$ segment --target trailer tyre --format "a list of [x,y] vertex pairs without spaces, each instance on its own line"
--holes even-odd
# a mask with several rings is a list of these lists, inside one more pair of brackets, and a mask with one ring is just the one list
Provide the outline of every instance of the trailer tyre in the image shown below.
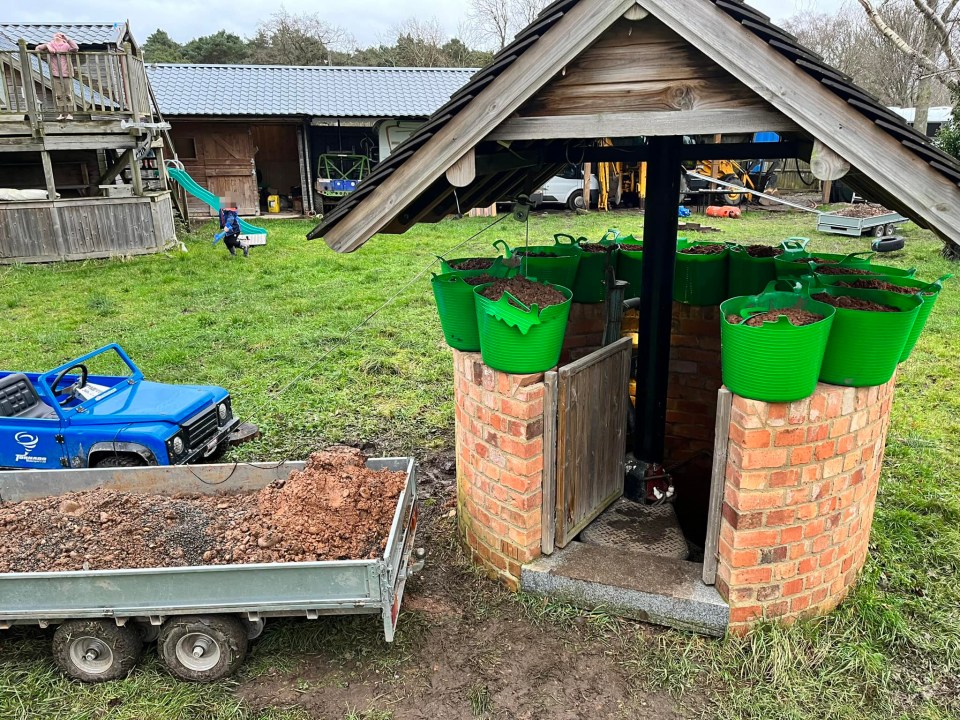
[[238,619],[227,616],[187,616],[170,618],[162,627],[157,643],[158,654],[172,675],[183,680],[195,682],[214,682],[232,675],[244,661],[248,646],[247,630]]
[[73,620],[65,622],[58,627],[53,637],[53,654],[56,662],[62,671],[70,677],[86,682],[102,682],[124,678],[134,669],[141,655],[143,642],[134,625],[117,626],[114,621],[91,619],[87,620]]

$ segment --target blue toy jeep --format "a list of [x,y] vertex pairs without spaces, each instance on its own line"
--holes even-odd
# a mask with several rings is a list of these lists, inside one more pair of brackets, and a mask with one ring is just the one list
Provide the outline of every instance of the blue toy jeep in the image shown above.
[[[166,465],[216,461],[236,438],[240,421],[233,416],[229,394],[220,387],[160,384],[146,381],[142,373],[118,345],[111,344],[43,374],[0,372],[0,468],[33,469]],[[87,367],[96,364],[117,368],[118,374],[91,375]],[[254,437],[257,428],[245,425],[247,439]]]

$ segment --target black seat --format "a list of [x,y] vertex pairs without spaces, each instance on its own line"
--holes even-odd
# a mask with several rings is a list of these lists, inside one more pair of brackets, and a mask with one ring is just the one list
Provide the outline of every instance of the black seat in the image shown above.
[[16,418],[30,418],[39,419],[55,417],[55,412],[50,406],[40,400],[30,380],[24,374],[12,374],[0,379],[0,417]]

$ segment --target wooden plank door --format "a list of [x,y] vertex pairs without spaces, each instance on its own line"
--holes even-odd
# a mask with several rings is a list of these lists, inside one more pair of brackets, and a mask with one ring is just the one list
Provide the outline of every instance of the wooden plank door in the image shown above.
[[556,484],[555,545],[563,548],[611,504],[623,494],[624,484],[629,379],[633,340],[626,338],[558,370],[556,445]]
[[237,202],[240,215],[259,215],[259,198],[255,174],[254,147],[250,131],[247,127],[235,129],[224,127],[218,127],[202,136],[202,153],[206,176],[209,190],[221,197],[228,196]]

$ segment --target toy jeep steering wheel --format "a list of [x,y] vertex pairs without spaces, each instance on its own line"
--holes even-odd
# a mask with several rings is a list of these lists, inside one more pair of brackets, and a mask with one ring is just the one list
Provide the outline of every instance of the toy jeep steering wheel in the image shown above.
[[59,405],[63,407],[74,398],[76,391],[86,386],[88,377],[88,369],[83,363],[79,363],[66,368],[58,373],[51,386],[51,391],[54,397],[61,394],[58,390],[59,385],[70,372],[75,369],[80,369],[80,378],[74,383],[63,391],[66,396],[64,399],[59,401]]

